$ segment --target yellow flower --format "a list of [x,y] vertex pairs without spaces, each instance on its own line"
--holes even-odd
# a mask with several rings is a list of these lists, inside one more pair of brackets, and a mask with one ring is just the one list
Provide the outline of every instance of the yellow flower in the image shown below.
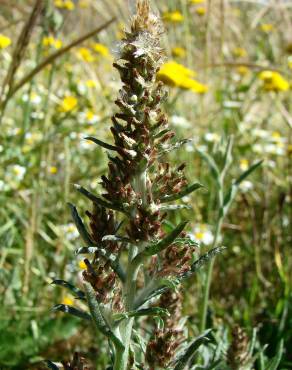
[[244,57],[248,56],[247,55],[247,53],[246,49],[245,49],[241,47],[237,47],[233,49],[232,52],[233,56],[237,58]]
[[97,53],[104,57],[108,57],[110,55],[109,50],[106,46],[100,43],[95,43],[92,45],[92,49]]
[[280,73],[273,71],[265,70],[267,71],[262,71],[259,75],[259,79],[263,81],[263,86],[264,90],[269,91],[273,91],[277,92],[282,91],[287,91],[289,88],[289,82],[283,78],[283,77]]
[[163,82],[167,85],[174,87],[181,87],[179,88],[190,90],[197,93],[205,93],[208,88],[204,85],[200,83],[192,78],[196,76],[196,73],[182,65],[174,61],[170,61],[164,64],[163,64],[159,71],[157,75],[157,79]]
[[240,168],[242,171],[246,171],[248,169],[249,165],[249,161],[246,159],[241,159],[240,162]]
[[95,115],[93,111],[92,110],[88,110],[86,113],[86,118],[89,122],[90,121],[94,118]]
[[93,88],[97,86],[96,82],[93,80],[90,79],[85,82],[85,83],[88,88]]
[[62,304],[67,305],[73,305],[74,301],[70,296],[65,296],[62,301]]
[[11,39],[8,37],[2,34],[0,34],[0,49],[2,49],[7,48],[10,44],[11,46]]
[[264,32],[266,33],[270,33],[270,32],[274,31],[274,25],[272,24],[266,23],[264,23],[260,25],[260,29]]
[[77,105],[78,101],[77,100],[74,96],[69,96],[65,97],[60,105],[60,111],[64,112],[66,113],[71,111],[75,109]]
[[55,174],[59,171],[58,170],[56,166],[53,166],[49,167],[49,171],[51,174]]
[[185,58],[184,57],[186,56],[186,52],[185,48],[181,47],[173,47],[171,51],[173,57]]
[[246,66],[238,66],[236,70],[238,74],[241,74],[239,75],[243,76],[249,73],[250,69]]
[[202,232],[196,232],[195,234],[195,238],[200,241],[203,239],[204,235],[204,233]]
[[73,1],[69,0],[55,0],[55,2],[54,3],[56,7],[65,9],[69,10],[73,10],[75,9],[75,5]]
[[84,61],[90,63],[94,61],[94,58],[90,50],[86,48],[83,47],[78,50],[78,56]]
[[198,15],[201,16],[205,15],[206,13],[206,8],[204,7],[197,7],[195,10]]
[[199,94],[203,94],[207,92],[208,91],[208,87],[205,85],[195,80],[188,78],[184,78],[186,79],[182,79],[180,87],[184,89],[190,90],[194,92]]
[[174,11],[170,12],[164,12],[163,15],[163,20],[166,22],[175,23],[179,23],[183,21],[183,15],[178,11]]
[[192,4],[201,4],[205,2],[205,0],[189,0],[189,3]]
[[80,260],[78,264],[80,269],[85,270],[87,267],[84,261],[82,259],[81,262]]
[[52,47],[56,49],[60,49],[62,46],[62,41],[54,38],[53,36],[46,36],[48,37],[44,37],[42,41],[43,46],[50,47]]

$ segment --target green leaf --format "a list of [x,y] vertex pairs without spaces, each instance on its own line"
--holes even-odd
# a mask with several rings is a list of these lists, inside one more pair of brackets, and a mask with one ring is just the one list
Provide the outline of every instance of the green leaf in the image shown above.
[[211,173],[214,179],[218,182],[219,182],[220,176],[220,172],[216,163],[212,157],[208,154],[207,153],[202,151],[198,149],[197,150],[200,155],[207,163],[211,171]]
[[261,160],[252,165],[244,172],[242,174],[235,182],[234,185],[238,185],[244,180],[257,168],[263,163],[263,160]]
[[57,279],[52,281],[51,285],[52,284],[64,287],[68,289],[72,292],[74,296],[82,300],[86,299],[85,298],[85,293],[77,288],[75,286],[64,280]]
[[104,148],[109,150],[116,151],[118,150],[118,147],[112,145],[104,142],[96,138],[89,136],[84,138],[84,139],[91,141],[100,146]]
[[148,307],[150,308],[140,309],[136,310],[119,314],[117,314],[114,316],[115,320],[119,321],[119,322],[124,319],[126,319],[130,317],[151,316],[170,316],[170,315],[167,309],[162,308],[158,307]]
[[232,152],[233,140],[233,136],[230,136],[227,143],[225,152],[223,162],[224,163],[223,170],[224,174],[225,174],[228,168],[232,162]]
[[116,337],[114,333],[111,330],[108,324],[102,314],[98,303],[96,299],[95,293],[93,289],[89,283],[85,282],[84,285],[89,308],[92,316],[93,321],[95,322],[96,326],[101,332],[102,333],[110,339],[116,347],[122,350],[124,349],[124,345],[123,344],[118,337]]
[[81,218],[78,213],[77,209],[76,208],[73,204],[69,203],[68,202],[69,207],[70,207],[73,220],[77,228],[80,235],[84,241],[85,243],[90,245],[94,243],[93,242]]
[[167,248],[170,244],[174,242],[175,240],[180,234],[188,223],[189,222],[185,221],[180,223],[177,227],[164,238],[162,240],[155,244],[150,245],[139,255],[136,258],[140,256],[140,255],[147,256],[151,256],[156,254],[162,251]]
[[164,196],[165,197],[160,198],[161,203],[163,203],[180,199],[185,196],[195,191],[196,190],[201,188],[205,186],[199,183],[195,183],[185,188],[180,192],[176,194]]
[[88,321],[91,321],[91,317],[87,312],[79,310],[72,306],[63,304],[57,304],[59,305],[55,305],[52,309],[54,311],[60,311],[66,313],[68,313],[76,317],[78,317],[84,319]]
[[266,367],[266,370],[277,370],[280,363],[281,359],[283,355],[284,343],[283,339],[282,338],[279,344],[278,344],[276,353],[275,357],[272,358],[269,362]]
[[201,345],[209,341],[208,337],[206,336],[210,333],[211,329],[208,329],[201,335],[192,341],[185,350],[184,352],[176,362],[176,366],[175,366],[174,370],[181,370],[185,369],[186,366],[197,350]]
[[227,248],[225,247],[217,247],[212,249],[205,254],[203,255],[191,265],[191,269],[182,275],[181,278],[186,278],[192,275],[199,269],[204,265],[211,259],[215,257],[216,255],[220,253]]
[[235,197],[237,193],[240,183],[244,180],[255,170],[262,164],[263,160],[257,162],[251,166],[244,172],[242,174],[239,178],[234,181],[229,190],[224,198],[224,201],[223,206],[220,211],[221,211],[221,217],[224,217],[227,213],[231,204]]
[[94,203],[102,207],[109,209],[115,210],[121,212],[125,212],[122,208],[118,206],[108,202],[96,196],[83,187],[77,184],[74,185],[77,191],[78,191],[89,199]]

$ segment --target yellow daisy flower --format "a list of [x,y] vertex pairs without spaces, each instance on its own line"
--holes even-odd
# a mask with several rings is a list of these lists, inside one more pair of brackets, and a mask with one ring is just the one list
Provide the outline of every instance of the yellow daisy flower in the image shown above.
[[78,53],[79,58],[86,62],[91,63],[94,61],[94,57],[89,49],[82,47],[84,48],[79,48]]
[[284,77],[279,73],[275,71],[266,70],[259,73],[259,79],[263,81],[263,87],[265,91],[273,91],[277,92],[281,91],[285,91],[289,90],[290,85],[288,81],[284,79]]
[[2,49],[6,48],[11,45],[11,39],[8,37],[2,34],[0,34],[0,49]]
[[186,56],[186,52],[185,48],[181,47],[177,46],[179,47],[173,47],[171,51],[173,57],[184,58]]
[[272,24],[266,23],[264,23],[260,25],[260,29],[264,32],[266,33],[270,33],[270,32],[274,31],[274,25]]
[[165,22],[174,23],[181,23],[184,19],[183,15],[179,11],[175,10],[177,11],[167,12],[163,13],[163,19]]
[[182,65],[174,61],[170,61],[164,64],[163,64],[159,71],[157,75],[157,79],[163,82],[167,85],[174,87],[178,87],[184,89],[190,90],[200,94],[204,93],[209,89],[206,85],[205,86],[192,78],[196,76],[196,73]]
[[75,9],[75,5],[73,1],[69,0],[55,0],[54,3],[57,8],[66,9],[66,10],[70,10],[70,11]]
[[71,305],[69,306],[73,305],[74,301],[70,296],[65,296],[62,301],[62,304],[67,305]]
[[205,15],[206,13],[206,8],[204,7],[197,7],[195,10],[198,15],[201,16]]
[[108,57],[110,54],[109,49],[104,45],[100,43],[94,43],[92,46],[92,48],[95,52],[104,57]]
[[54,38],[53,36],[46,36],[48,37],[44,37],[42,41],[43,46],[48,47],[52,47],[56,49],[60,49],[62,46],[62,41]]
[[75,109],[78,103],[77,98],[73,96],[66,96],[61,103],[59,108],[60,110],[61,111],[66,113],[71,111]]

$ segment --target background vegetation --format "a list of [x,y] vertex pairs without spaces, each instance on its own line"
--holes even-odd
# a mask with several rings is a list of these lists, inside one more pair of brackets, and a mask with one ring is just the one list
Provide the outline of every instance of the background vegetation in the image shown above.
[[[200,244],[201,251],[206,252],[214,239],[217,208],[217,185],[204,158],[204,152],[220,161],[220,154],[229,136],[233,135],[233,161],[225,180],[228,185],[255,161],[263,159],[263,164],[242,184],[229,213],[222,226],[221,244],[228,248],[216,259],[211,289],[211,302],[207,317],[207,327],[212,327],[226,354],[232,340],[231,331],[236,324],[243,328],[251,341],[253,330],[257,331],[256,347],[260,354],[253,368],[265,369],[265,359],[275,356],[281,339],[285,341],[280,369],[292,369],[291,250],[291,143],[292,1],[175,0],[163,1],[158,0],[152,3],[162,13],[165,26],[163,40],[166,58],[188,68],[184,70],[176,64],[166,66],[158,77],[168,84],[170,97],[165,107],[172,127],[179,137],[193,139],[184,148],[171,155],[173,163],[185,161],[189,179],[200,181],[206,188],[183,200],[193,208],[172,216],[175,223],[184,215],[191,220],[188,231]],[[108,356],[98,337],[85,330],[83,322],[51,311],[53,304],[73,302],[73,297],[49,285],[55,277],[78,283],[84,264],[73,259],[73,251],[81,245],[66,204],[69,200],[85,211],[87,205],[74,192],[72,184],[79,183],[94,190],[100,188],[97,180],[106,170],[107,159],[105,152],[82,139],[89,134],[108,141],[110,118],[120,84],[112,63],[133,3],[122,0],[47,1],[41,14],[33,14],[34,1],[0,1],[0,77],[2,87],[0,145],[0,267],[1,291],[0,326],[0,367],[20,369],[44,368],[39,361],[49,358],[58,360],[69,358],[75,350],[85,352],[88,358],[97,353],[100,361],[99,369],[105,368]],[[200,309],[206,272],[205,268],[183,288],[188,291],[184,304],[188,330],[198,336]],[[94,30],[93,34],[66,51],[61,49]],[[54,53],[58,53],[39,68],[35,68]],[[102,31],[95,29],[113,19]]]

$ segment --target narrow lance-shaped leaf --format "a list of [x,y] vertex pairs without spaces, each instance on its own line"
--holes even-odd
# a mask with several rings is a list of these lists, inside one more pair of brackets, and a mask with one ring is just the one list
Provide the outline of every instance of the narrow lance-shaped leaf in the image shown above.
[[93,202],[100,206],[105,208],[114,210],[122,212],[124,212],[124,210],[120,207],[111,203],[108,202],[96,196],[83,187],[77,184],[74,185],[77,191],[78,191],[89,199]]
[[82,300],[86,299],[85,298],[85,293],[77,288],[75,286],[64,280],[58,279],[54,280],[53,280],[51,284],[52,284],[64,287],[68,289],[72,292],[74,296]]
[[244,172],[242,174],[235,182],[235,185],[238,185],[244,180],[258,167],[263,163],[263,160],[260,160],[252,165]]
[[211,330],[209,328],[208,330],[198,337],[191,342],[184,352],[177,361],[174,370],[181,370],[185,369],[186,366],[194,354],[201,345],[209,341],[207,337]]
[[178,193],[172,195],[168,195],[161,198],[160,199],[161,203],[163,203],[180,199],[185,196],[195,191],[196,190],[201,188],[205,186],[199,183],[195,183],[191,185],[186,187],[181,191]]
[[[146,286],[146,294],[141,294],[136,298],[135,303],[135,307],[138,308],[143,305],[150,300],[154,299],[154,298],[159,296],[166,291],[175,287],[173,286],[167,285],[165,279],[161,279],[156,281],[156,283],[148,290]],[[227,247],[217,247],[212,249],[208,252],[199,258],[191,265],[191,269],[180,276],[174,283],[177,284],[183,280],[191,276],[198,270],[207,263],[210,259],[215,257],[215,256],[223,251]]]
[[225,247],[217,247],[212,249],[205,254],[198,258],[191,266],[191,267],[190,271],[188,271],[181,276],[182,279],[186,278],[192,275],[204,265],[211,259],[215,257],[216,255],[220,253],[227,248]]
[[244,172],[234,182],[231,186],[224,199],[224,204],[221,210],[221,216],[225,216],[226,215],[231,204],[235,197],[239,187],[240,183],[245,180],[248,176],[262,164],[263,160],[257,162],[251,166]]
[[186,221],[185,221],[180,223],[177,227],[164,238],[162,240],[155,244],[149,245],[144,251],[139,254],[136,258],[140,260],[144,257],[147,256],[151,256],[156,254],[162,251],[168,247],[172,242],[174,242],[177,237],[183,230],[188,222]]
[[59,305],[55,305],[52,309],[54,311],[60,311],[66,313],[68,313],[76,317],[89,321],[91,320],[91,316],[87,313],[72,306],[63,304],[57,304]]
[[94,137],[88,136],[90,137],[85,137],[85,139],[91,141],[100,146],[106,149],[114,151],[117,151],[118,148],[117,147],[110,144],[104,142]]
[[166,309],[158,307],[148,307],[150,308],[140,309],[115,315],[115,320],[119,322],[124,319],[126,319],[130,317],[151,316],[170,316],[169,312]]
[[84,285],[89,308],[92,316],[92,318],[95,323],[97,328],[106,336],[112,341],[115,346],[121,349],[125,348],[123,344],[120,340],[111,330],[108,324],[102,314],[98,303],[96,299],[95,293],[93,289],[89,283],[85,282]]
[[70,207],[73,220],[77,228],[80,235],[84,241],[85,243],[90,245],[94,243],[93,242],[81,218],[78,213],[77,209],[76,208],[73,204],[69,203],[68,202],[69,207]]
[[284,346],[283,344],[284,342],[282,338],[280,342],[278,345],[276,354],[269,362],[266,367],[266,370],[277,370],[279,366],[283,353]]
[[224,157],[223,164],[224,162],[223,170],[223,174],[222,172],[221,177],[225,177],[226,171],[227,171],[229,167],[232,162],[232,154],[233,140],[233,136],[230,136],[227,143],[225,152]]
[[208,154],[202,151],[197,149],[197,150],[200,155],[207,163],[211,171],[211,173],[214,179],[218,182],[219,182],[220,177],[220,173],[217,165],[213,158]]

